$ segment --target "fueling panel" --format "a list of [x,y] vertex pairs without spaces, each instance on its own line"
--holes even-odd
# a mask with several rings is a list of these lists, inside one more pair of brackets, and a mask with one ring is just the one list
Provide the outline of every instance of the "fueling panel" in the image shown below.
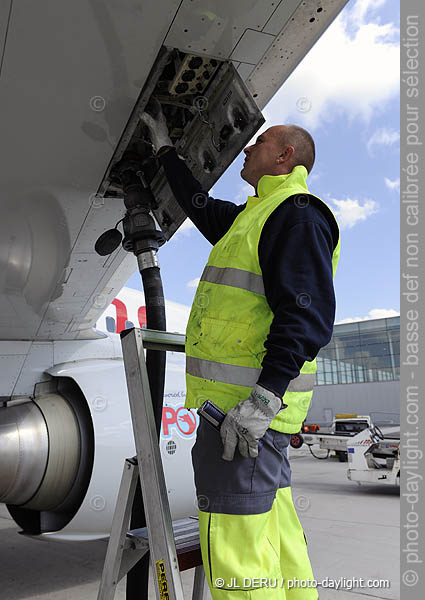
[[158,226],[169,240],[187,216],[174,199],[159,161],[153,151],[148,128],[140,121],[140,115],[146,110],[154,115],[159,103],[166,119],[170,137],[179,155],[186,160],[188,166],[206,191],[212,187],[264,122],[264,118],[231,60],[222,61],[217,58],[185,53],[176,49],[163,47],[159,54],[116,150],[98,191],[97,196],[123,198],[119,177],[114,172],[114,167],[125,155],[139,161],[144,180],[152,189],[157,204],[153,210]]

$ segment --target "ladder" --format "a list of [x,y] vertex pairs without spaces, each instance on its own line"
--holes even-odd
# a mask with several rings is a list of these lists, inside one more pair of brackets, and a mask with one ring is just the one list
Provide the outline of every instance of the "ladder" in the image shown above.
[[[126,459],[120,486],[97,600],[113,600],[118,582],[149,551],[157,600],[184,600],[180,571],[195,567],[195,572],[192,600],[202,600],[205,579],[200,550],[198,519],[192,517],[172,522],[156,429],[144,353],[144,349],[184,351],[184,335],[153,330],[133,328],[122,332],[121,340],[137,457]],[[147,527],[128,531],[132,506],[135,493],[138,474],[140,478]]]

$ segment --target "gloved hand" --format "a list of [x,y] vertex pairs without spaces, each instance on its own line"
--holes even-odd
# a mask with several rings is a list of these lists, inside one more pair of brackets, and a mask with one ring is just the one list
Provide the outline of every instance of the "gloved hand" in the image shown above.
[[220,433],[224,447],[222,458],[229,461],[233,460],[235,450],[237,445],[242,456],[254,458],[258,455],[258,442],[263,437],[271,422],[278,412],[282,409],[287,407],[279,396],[256,383],[249,398],[242,401],[228,412],[220,428]]
[[154,117],[146,112],[140,113],[140,119],[149,129],[154,151],[157,154],[160,149],[165,146],[174,146],[169,136],[166,120],[163,113],[159,102],[155,101],[156,116]]

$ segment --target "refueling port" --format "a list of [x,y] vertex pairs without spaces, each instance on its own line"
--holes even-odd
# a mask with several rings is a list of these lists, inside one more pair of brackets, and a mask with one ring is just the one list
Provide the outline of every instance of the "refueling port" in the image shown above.
[[182,79],[184,82],[188,82],[192,81],[195,77],[195,72],[192,70],[186,70],[182,75]]
[[194,57],[189,61],[188,65],[190,68],[191,69],[196,69],[200,67],[198,66],[201,66],[203,62],[203,59],[200,57]]
[[182,94],[186,92],[188,90],[189,86],[187,82],[183,81],[176,86],[175,91],[178,94]]

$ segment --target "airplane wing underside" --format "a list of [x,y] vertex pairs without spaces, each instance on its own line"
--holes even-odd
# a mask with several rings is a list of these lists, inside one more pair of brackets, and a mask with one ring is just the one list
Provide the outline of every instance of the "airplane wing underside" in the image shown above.
[[265,105],[344,6],[347,0],[274,0],[194,0],[164,0],[154,4],[142,1],[77,0],[70,2],[51,0],[5,0],[0,7],[0,128],[1,170],[0,195],[2,210],[0,222],[0,340],[56,340],[94,337],[93,324],[136,269],[135,258],[120,248],[108,257],[99,257],[92,248],[98,236],[122,218],[125,206],[119,197],[99,193],[107,171],[162,46],[187,54],[210,57],[220,61],[230,59],[260,109]]

